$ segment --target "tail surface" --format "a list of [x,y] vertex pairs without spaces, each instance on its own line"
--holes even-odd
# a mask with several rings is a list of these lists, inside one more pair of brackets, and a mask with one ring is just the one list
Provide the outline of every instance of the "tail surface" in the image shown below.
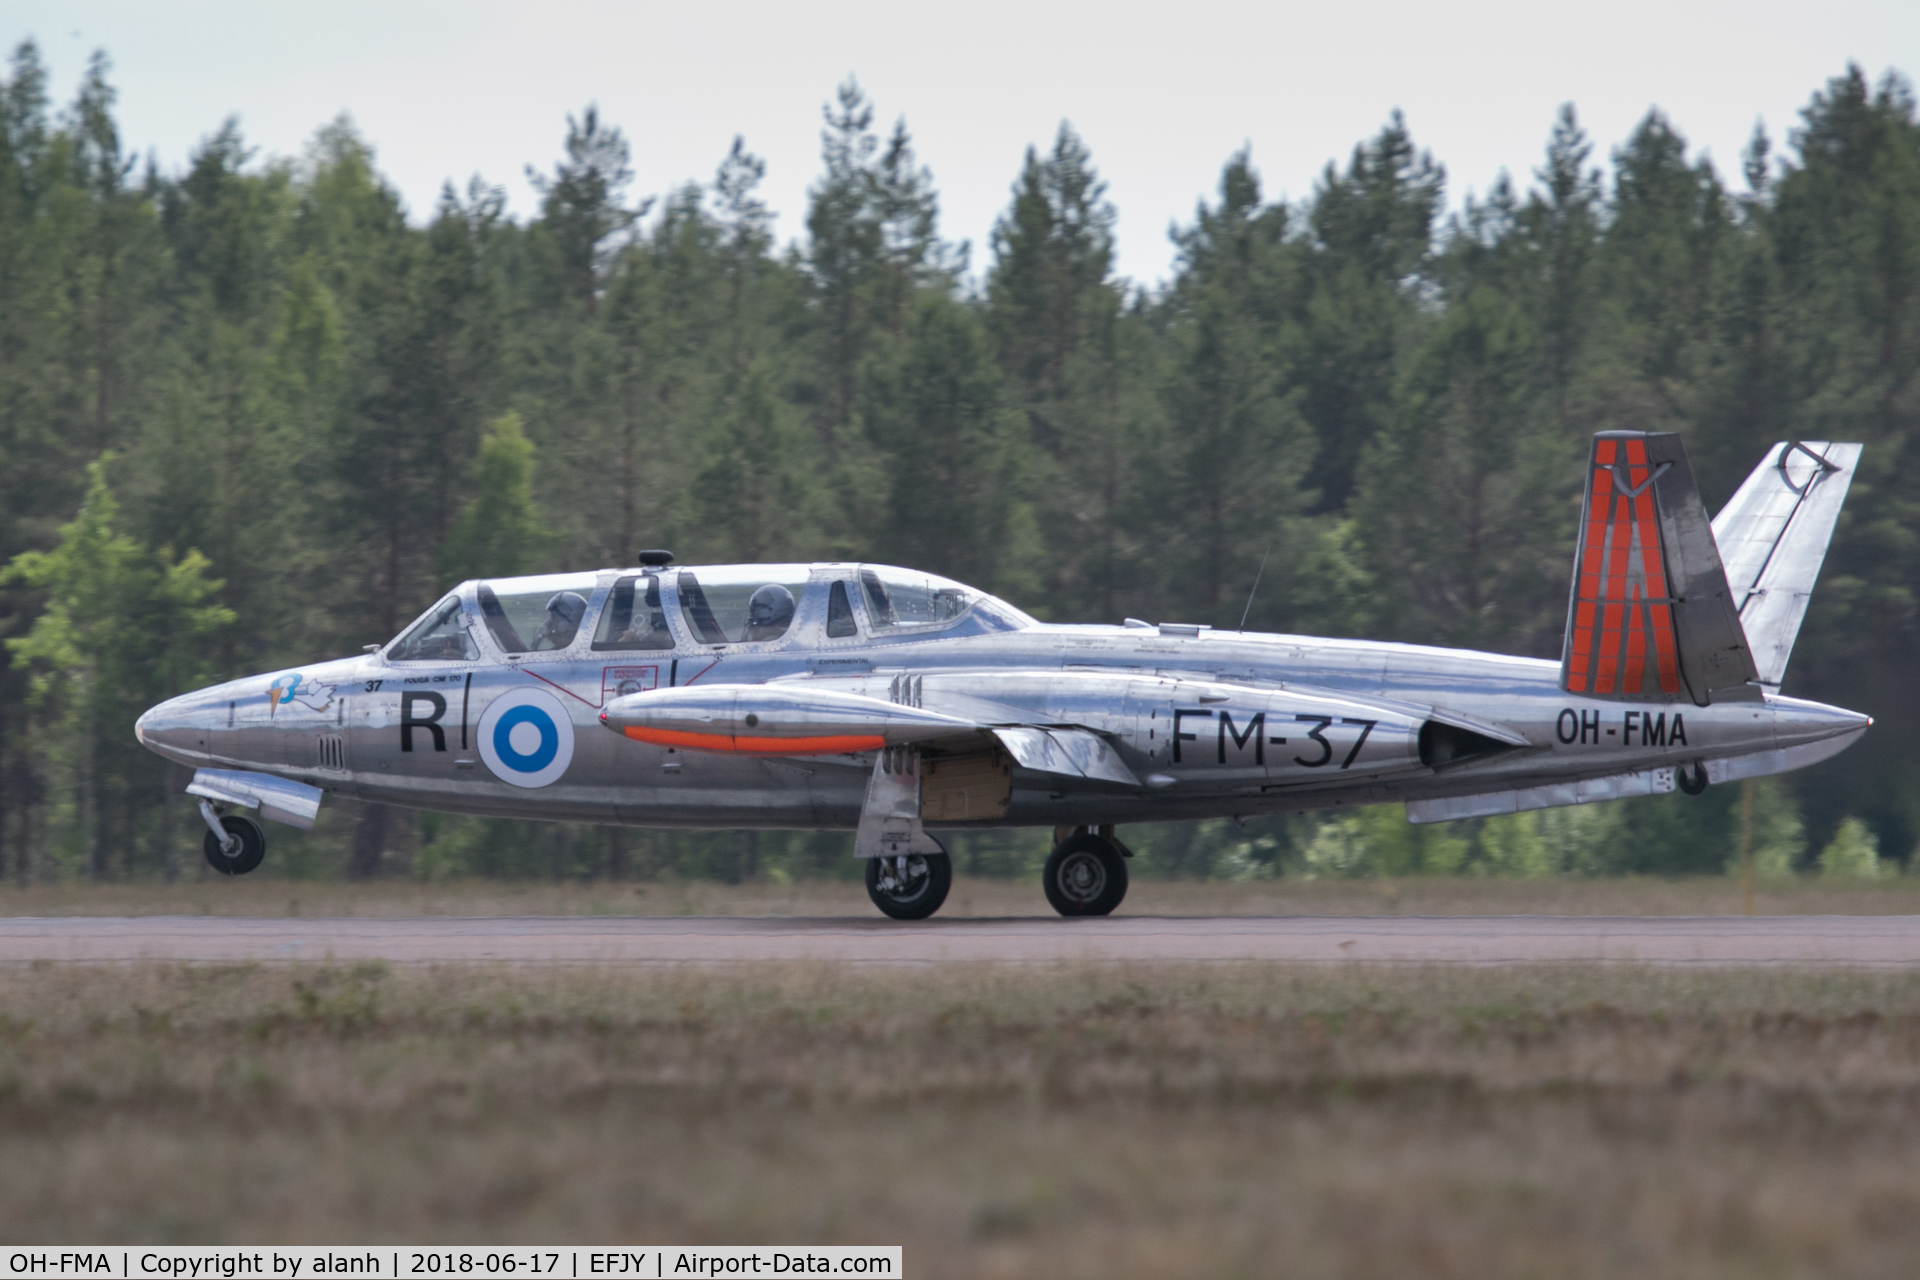
[[1721,558],[1679,436],[1673,433],[1604,432],[1593,438],[1563,651],[1561,686],[1570,692],[1602,698],[1668,700],[1684,695],[1701,707],[1715,698],[1757,697],[1755,665]]
[[1787,441],[1776,444],[1713,521],[1712,528],[1761,684],[1778,688],[1862,450],[1861,444]]

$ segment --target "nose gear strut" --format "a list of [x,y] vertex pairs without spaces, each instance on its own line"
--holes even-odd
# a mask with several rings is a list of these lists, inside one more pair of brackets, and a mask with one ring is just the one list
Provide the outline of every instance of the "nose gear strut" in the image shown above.
[[208,799],[201,798],[198,807],[199,812],[207,826],[222,855],[231,858],[238,852],[241,842],[240,837],[227,830]]

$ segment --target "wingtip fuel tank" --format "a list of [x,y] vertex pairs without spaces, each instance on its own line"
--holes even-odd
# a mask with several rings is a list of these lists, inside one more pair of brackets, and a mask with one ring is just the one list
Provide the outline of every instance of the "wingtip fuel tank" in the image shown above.
[[600,713],[600,723],[634,741],[660,746],[728,754],[779,756],[847,754],[970,734],[978,727],[963,719],[861,695],[816,688],[775,684],[747,686],[717,685],[656,690],[617,697]]

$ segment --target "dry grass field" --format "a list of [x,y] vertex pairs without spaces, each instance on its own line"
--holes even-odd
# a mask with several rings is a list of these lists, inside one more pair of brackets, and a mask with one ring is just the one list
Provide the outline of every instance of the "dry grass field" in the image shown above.
[[[0,883],[0,916],[144,915],[337,916],[847,916],[877,918],[859,881],[815,880],[730,886],[707,880],[642,883],[460,880],[434,883],[290,880],[249,877],[176,883],[58,884],[22,888]],[[1604,879],[1421,877],[1399,879],[1208,882],[1135,879],[1120,913],[1131,915],[1211,916],[1548,914],[1553,915],[1729,915],[1741,912],[1741,887],[1726,877]],[[1920,914],[1920,876],[1891,876],[1877,880],[1765,879],[1757,885],[1756,908],[1760,914]],[[958,877],[942,917],[1051,916],[1037,881]]]
[[1920,1242],[1920,974],[1588,968],[985,967],[881,974],[829,967],[726,970],[37,966],[0,973],[0,1236],[9,1241],[900,1242],[913,1276],[1341,1276],[1345,1277],[1912,1276]]

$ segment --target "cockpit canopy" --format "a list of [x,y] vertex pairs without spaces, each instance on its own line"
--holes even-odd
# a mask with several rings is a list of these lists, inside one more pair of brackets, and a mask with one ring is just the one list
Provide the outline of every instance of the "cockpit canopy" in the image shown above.
[[1007,631],[1034,625],[1033,619],[1005,602],[937,575],[882,565],[824,564],[758,564],[550,575],[468,582],[433,607],[387,648],[391,661],[473,661],[481,657],[479,636],[504,655],[515,657],[572,651],[611,652],[763,646],[774,649],[855,639],[864,633],[877,642]]

